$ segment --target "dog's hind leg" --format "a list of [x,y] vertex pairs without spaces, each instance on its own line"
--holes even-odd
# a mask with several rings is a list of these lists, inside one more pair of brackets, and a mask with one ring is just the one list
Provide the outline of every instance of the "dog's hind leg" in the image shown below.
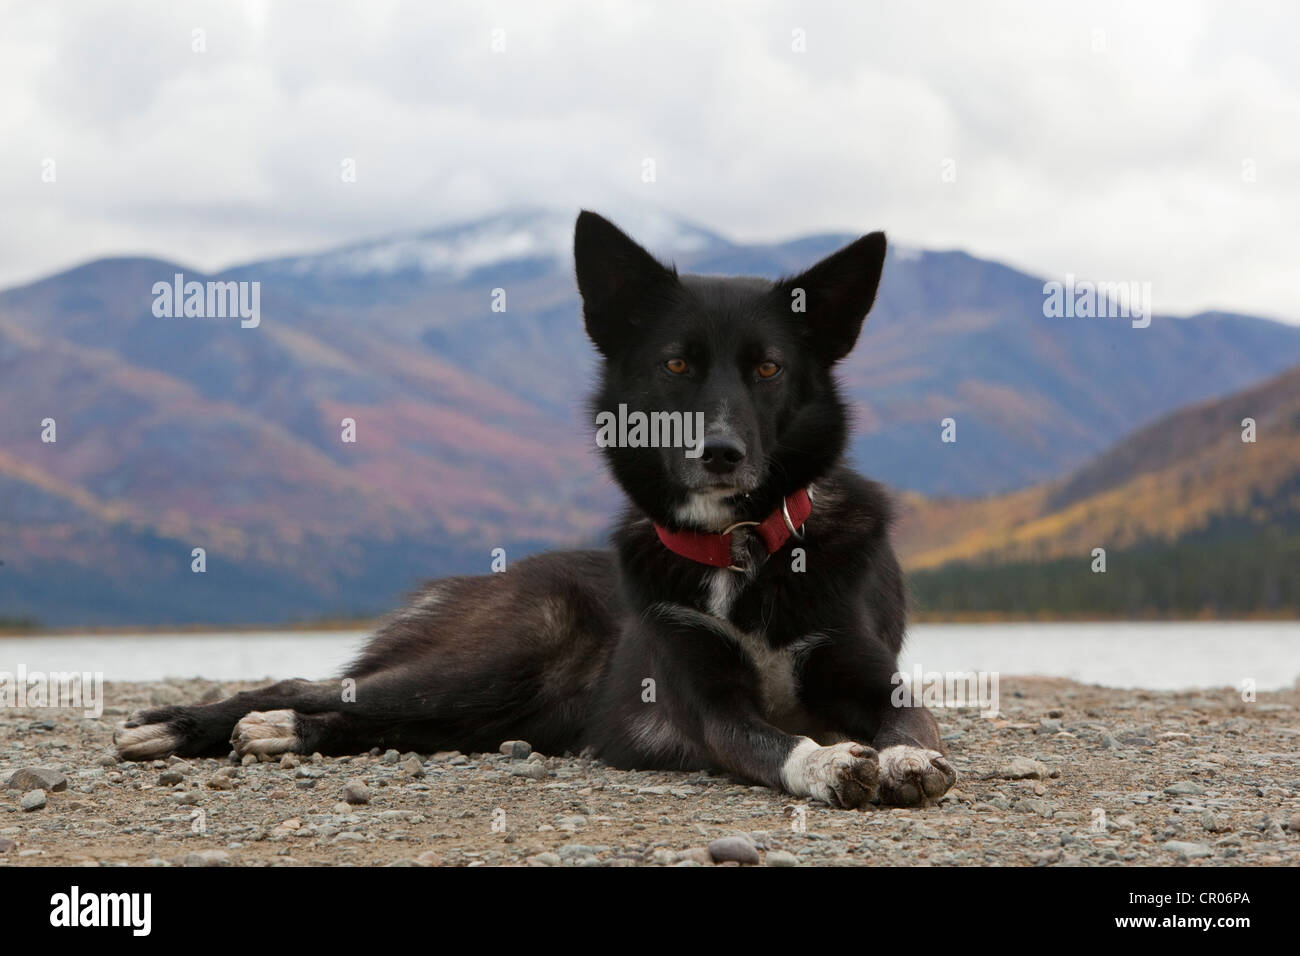
[[120,758],[128,760],[149,760],[176,754],[183,756],[224,756],[231,748],[231,737],[237,723],[251,712],[291,710],[306,713],[317,713],[339,708],[342,695],[339,680],[312,682],[301,680],[287,680],[266,687],[240,693],[212,704],[155,708],[133,713],[115,735],[115,742]]

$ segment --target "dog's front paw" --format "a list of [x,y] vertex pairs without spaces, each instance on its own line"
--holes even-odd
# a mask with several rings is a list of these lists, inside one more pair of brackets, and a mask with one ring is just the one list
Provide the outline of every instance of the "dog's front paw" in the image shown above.
[[956,772],[943,755],[937,751],[897,744],[879,752],[880,801],[884,804],[899,806],[916,806],[936,800],[952,787],[957,777]]
[[782,778],[788,790],[796,796],[806,796],[843,808],[851,809],[873,802],[878,795],[880,770],[877,752],[869,746],[851,742],[838,743],[831,746],[821,746],[806,738],[794,748],[783,767]]
[[284,709],[264,712],[255,711],[248,713],[236,724],[231,737],[231,746],[241,758],[246,754],[271,755],[295,751],[300,744],[300,739],[297,733],[297,714],[294,710]]

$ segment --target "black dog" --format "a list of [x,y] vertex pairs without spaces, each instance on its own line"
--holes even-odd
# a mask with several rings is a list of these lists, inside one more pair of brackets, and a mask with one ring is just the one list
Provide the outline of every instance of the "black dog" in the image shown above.
[[150,710],[134,715],[116,737],[123,758],[218,754],[357,753],[379,746],[419,751],[491,751],[505,739],[528,739],[541,753],[592,750],[606,762],[622,768],[713,769],[848,808],[875,801],[914,805],[943,794],[957,777],[942,755],[937,723],[924,708],[890,706],[904,629],[906,589],[889,541],[890,503],[880,487],[842,466],[848,418],[830,369],[852,349],[875,296],[887,248],[883,233],[866,235],[796,277],[776,283],[760,279],[678,276],[603,218],[584,211],[576,221],[575,260],[587,331],[603,358],[596,415],[630,410],[704,428],[689,447],[651,447],[633,440],[607,447],[608,464],[631,504],[614,536],[617,555],[596,551],[545,554],[520,561],[505,573],[434,581],[382,626],[341,681],[286,681],[211,704]]

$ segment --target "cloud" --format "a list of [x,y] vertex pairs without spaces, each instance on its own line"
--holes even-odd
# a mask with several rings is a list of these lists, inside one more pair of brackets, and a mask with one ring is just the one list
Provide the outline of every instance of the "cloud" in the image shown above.
[[[1300,68],[1288,44],[1300,25],[1300,13],[1282,4],[975,4],[689,3],[622,0],[618,3],[367,4],[275,3],[11,5],[0,41],[0,282],[10,284],[99,255],[148,252],[204,269],[472,217],[522,203],[628,211],[644,205],[675,212],[737,239],[775,239],[813,231],[885,229],[909,245],[967,249],[1043,275],[1150,281],[1157,309],[1177,313],[1222,306],[1300,321],[1292,276],[1300,208]],[[342,182],[343,160],[355,160],[357,182]],[[40,181],[46,159],[55,160],[56,183]],[[656,182],[642,182],[644,160],[655,161]],[[192,50],[195,29],[204,30],[205,53]]]

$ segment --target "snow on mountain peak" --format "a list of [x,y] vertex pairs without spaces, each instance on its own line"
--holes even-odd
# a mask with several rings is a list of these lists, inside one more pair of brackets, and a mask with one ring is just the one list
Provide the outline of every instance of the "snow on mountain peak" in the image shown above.
[[[479,220],[416,234],[369,241],[322,253],[281,260],[278,264],[286,273],[300,277],[350,277],[391,274],[409,271],[460,276],[492,264],[549,258],[565,262],[571,257],[574,214],[552,209],[526,209],[506,212]],[[667,214],[651,210],[626,217],[615,217],[615,221],[639,242],[659,255],[697,251],[712,245],[727,244],[722,238]]]

